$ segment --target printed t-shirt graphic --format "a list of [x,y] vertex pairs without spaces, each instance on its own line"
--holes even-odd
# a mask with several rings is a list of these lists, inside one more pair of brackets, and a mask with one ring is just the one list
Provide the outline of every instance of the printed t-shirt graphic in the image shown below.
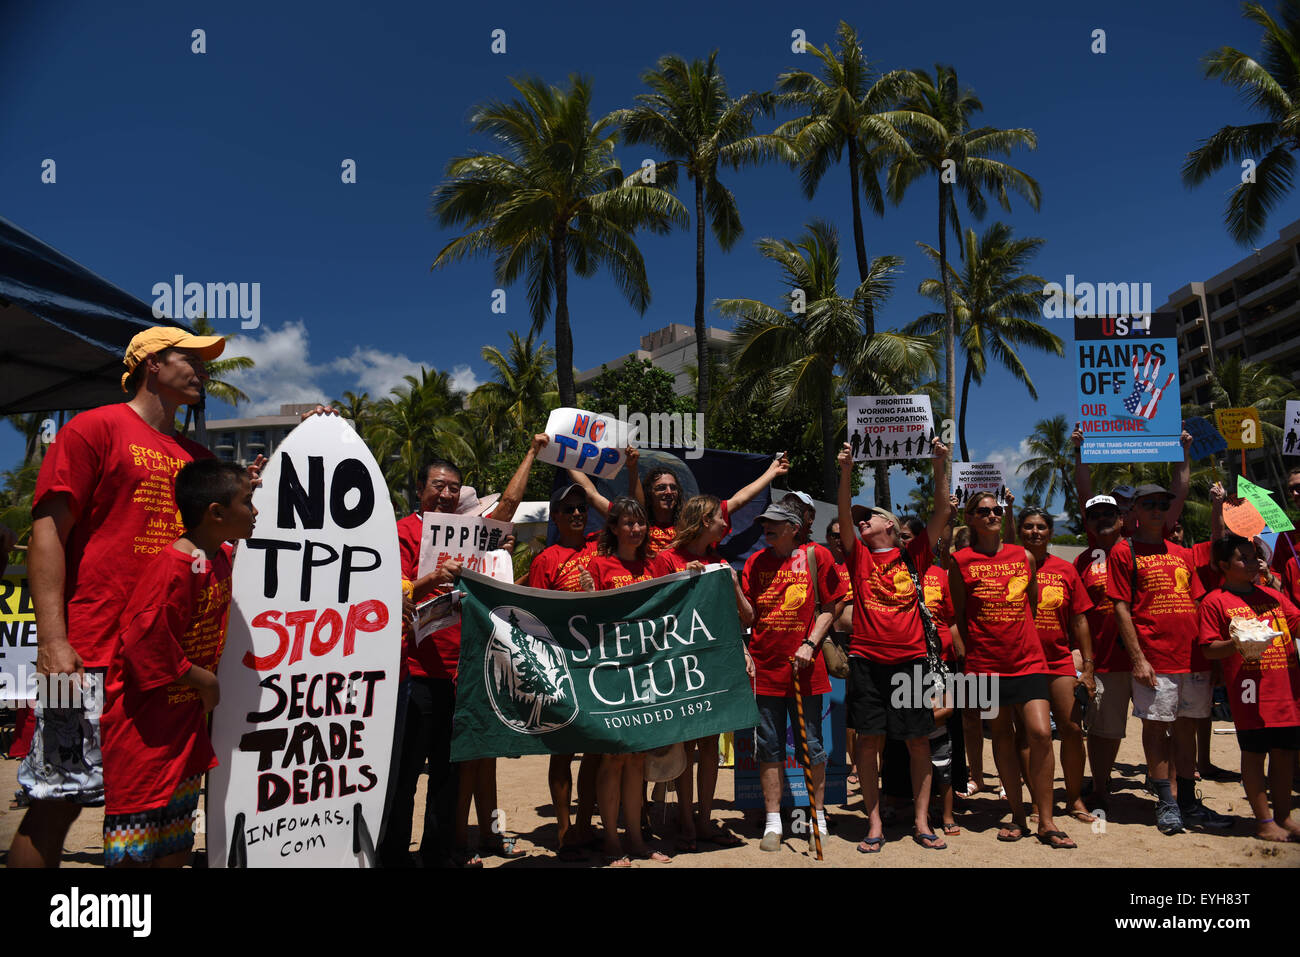
[[951,626],[955,618],[947,572],[939,566],[932,564],[926,571],[922,581],[925,604],[935,624],[941,641],[942,655],[945,661],[951,664],[955,661],[952,641]]
[[194,665],[215,673],[221,656],[231,595],[231,560],[224,549],[196,569],[194,556],[170,547],[155,557],[139,580],[121,620],[122,633],[106,679],[105,693],[107,708],[102,720],[107,814],[130,814],[165,806],[183,779],[206,771],[218,764],[209,737],[203,704],[197,691],[177,682]]
[[33,497],[33,509],[56,493],[67,493],[75,522],[66,543],[65,590],[68,640],[88,668],[107,668],[110,663],[119,620],[139,577],[152,558],[184,534],[173,492],[175,474],[190,460],[213,457],[207,449],[187,439],[163,434],[146,424],[128,404],[121,403],[82,412],[60,429],[42,464]]
[[1195,563],[1188,550],[1168,541],[1157,544],[1136,543],[1138,593],[1135,601],[1133,594],[1133,549],[1128,541],[1120,541],[1111,551],[1109,557],[1110,572],[1107,587],[1108,594],[1112,601],[1129,601],[1135,630],[1144,655],[1157,674],[1180,674],[1209,671],[1209,666],[1195,640],[1198,630],[1196,600],[1205,595],[1200,579],[1195,573]]
[[706,565],[715,564],[726,564],[725,559],[720,555],[715,547],[711,546],[702,557],[690,553],[683,545],[658,552],[651,561],[654,578],[684,570],[691,561],[699,561]]
[[1222,589],[1214,591],[1201,602],[1199,624],[1199,644],[1229,639],[1230,622],[1233,618],[1246,617],[1262,620],[1279,634],[1258,661],[1246,661],[1235,651],[1221,661],[1233,721],[1237,730],[1253,730],[1268,727],[1300,726],[1300,669],[1294,637],[1300,627],[1300,610],[1285,595],[1271,588],[1257,587],[1248,595],[1238,595]]
[[[1093,606],[1086,614],[1093,645],[1094,673],[1131,672],[1131,662],[1127,652],[1119,638],[1113,603],[1107,594],[1107,585],[1109,573],[1107,557],[1102,549],[1084,551],[1075,561],[1075,566]],[[1093,552],[1103,552],[1099,556]]]
[[966,607],[969,641],[966,650],[966,672],[1013,677],[1047,672],[1046,659],[1032,619],[1028,600],[1029,570],[1027,554],[1021,545],[1003,544],[996,555],[984,555],[968,547],[952,555],[967,590]]
[[580,576],[583,569],[587,567],[595,556],[598,533],[590,533],[581,547],[573,548],[557,543],[547,547],[534,558],[530,566],[527,585],[534,588],[575,592],[581,591]]
[[588,570],[598,591],[622,587],[654,578],[650,559],[626,562],[615,555],[596,555],[589,561]]
[[[802,546],[783,558],[770,547],[749,557],[742,573],[742,589],[754,608],[755,619],[750,650],[756,671],[755,690],[758,695],[786,696],[793,690],[790,659],[810,632],[815,621],[815,603],[810,592],[812,584],[806,553],[808,546]],[[818,575],[817,587],[823,611],[831,611],[833,605],[843,597],[844,587],[829,550],[820,545],[814,545]],[[822,655],[816,654],[811,667],[801,672],[800,689],[803,694],[824,694],[831,690]]]
[[1049,675],[1074,677],[1076,673],[1071,652],[1070,619],[1077,614],[1086,614],[1093,604],[1075,568],[1059,557],[1049,554],[1036,573],[1038,603],[1035,626],[1042,644]]
[[[853,633],[850,643],[850,654],[880,663],[900,663],[923,658],[926,654],[924,631],[918,605],[919,595],[899,548],[892,548],[875,553],[860,542],[849,554],[846,562],[852,581]],[[908,553],[921,577],[932,564],[929,537],[923,532],[908,544]]]

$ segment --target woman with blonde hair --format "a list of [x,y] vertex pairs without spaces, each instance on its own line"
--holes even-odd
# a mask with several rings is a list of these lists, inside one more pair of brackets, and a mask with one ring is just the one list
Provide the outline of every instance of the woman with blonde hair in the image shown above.
[[[711,821],[712,806],[717,782],[719,734],[714,734],[684,743],[687,756],[686,768],[676,781],[678,807],[680,814],[677,847],[678,852],[695,852],[697,839],[725,847],[743,847],[743,839]],[[652,569],[656,577],[686,570],[703,570],[707,565],[726,564],[715,546],[728,533],[728,525],[723,515],[723,503],[712,495],[697,495],[684,503],[677,518],[675,535],[670,544],[652,560]],[[753,609],[742,590],[735,570],[727,566],[735,594],[738,614],[742,627],[747,628],[753,623]],[[698,810],[693,813],[691,765],[694,753],[698,759]],[[747,647],[743,646],[747,676],[754,677],[754,664]]]

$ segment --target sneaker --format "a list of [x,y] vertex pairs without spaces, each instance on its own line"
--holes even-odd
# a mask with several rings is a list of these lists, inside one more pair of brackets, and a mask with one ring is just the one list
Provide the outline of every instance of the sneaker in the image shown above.
[[1156,812],[1156,826],[1162,834],[1171,835],[1183,832],[1184,828],[1182,817],[1177,804],[1158,804]]
[[1227,829],[1233,826],[1233,818],[1214,811],[1198,800],[1191,808],[1181,809],[1181,815],[1186,824],[1214,829]]
[[760,845],[760,850],[768,852],[775,852],[780,850],[782,839],[782,835],[777,832],[772,832],[768,831],[763,836]]

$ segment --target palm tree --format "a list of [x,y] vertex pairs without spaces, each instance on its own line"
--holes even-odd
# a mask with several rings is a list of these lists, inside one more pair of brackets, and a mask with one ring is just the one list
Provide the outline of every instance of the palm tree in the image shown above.
[[[1024,345],[1059,356],[1064,354],[1064,341],[1037,321],[1041,314],[1041,291],[1046,281],[1042,277],[1021,272],[1045,241],[1039,238],[1012,239],[1010,226],[999,222],[990,226],[978,239],[973,229],[965,230],[962,271],[958,272],[949,264],[947,289],[939,280],[923,279],[918,291],[934,301],[950,302],[965,358],[958,426],[962,461],[971,461],[965,433],[971,383],[982,384],[991,357],[1020,381],[1034,400],[1038,399],[1036,388],[1016,349]],[[928,313],[906,327],[909,333],[932,333],[946,329],[947,318],[944,313]],[[925,243],[918,243],[937,265],[943,266],[941,254]]]
[[1269,212],[1280,205],[1291,189],[1296,169],[1295,151],[1300,148],[1300,99],[1300,1],[1280,0],[1280,24],[1258,3],[1243,4],[1243,17],[1263,27],[1262,54],[1258,60],[1231,47],[1223,47],[1201,59],[1207,79],[1215,77],[1239,91],[1251,106],[1264,115],[1263,121],[1243,126],[1224,126],[1189,153],[1181,171],[1184,183],[1190,187],[1200,184],[1227,165],[1236,166],[1249,159],[1253,164],[1251,176],[1244,176],[1231,193],[1223,218],[1233,240],[1248,245],[1263,232]]
[[433,210],[442,226],[467,225],[472,230],[445,245],[433,263],[433,269],[467,257],[493,254],[496,280],[508,284],[526,273],[533,332],[541,332],[554,300],[557,372],[561,403],[576,403],[567,285],[570,266],[578,276],[588,277],[604,266],[630,304],[643,314],[651,296],[642,256],[633,239],[633,230],[643,226],[662,234],[685,221],[685,208],[667,191],[641,182],[639,173],[626,180],[613,153],[618,128],[613,115],[591,120],[591,82],[574,75],[567,91],[535,79],[511,80],[521,98],[507,103],[493,101],[475,108],[469,121],[472,131],[491,135],[505,148],[503,153],[476,153],[450,160],[445,179],[433,192]]
[[1289,379],[1267,364],[1245,361],[1238,354],[1218,361],[1210,376],[1210,401],[1208,405],[1190,408],[1190,414],[1211,417],[1214,409],[1253,407],[1258,410],[1265,447],[1274,453],[1265,455],[1274,480],[1282,487],[1287,468],[1279,456],[1284,438],[1283,424],[1287,400],[1300,399],[1300,393]]
[[1070,438],[1072,430],[1064,414],[1037,421],[1028,440],[1028,450],[1031,456],[1017,467],[1018,474],[1028,472],[1025,485],[1026,495],[1048,503],[1059,493],[1062,497],[1064,509],[1076,534],[1082,534],[1079,505],[1073,479],[1075,463],[1075,450]]
[[664,152],[670,160],[655,171],[667,175],[665,186],[673,180],[679,166],[694,186],[696,296],[694,314],[696,339],[697,407],[707,416],[710,407],[711,381],[705,313],[705,216],[719,248],[729,251],[743,231],[734,195],[718,179],[718,166],[724,162],[734,168],[775,156],[790,159],[790,148],[780,137],[753,134],[753,119],[755,112],[771,113],[771,94],[750,92],[736,99],[729,98],[724,78],[716,67],[717,50],[704,61],[696,59],[689,64],[675,54],[661,57],[655,70],[645,72],[640,79],[653,92],[637,95],[637,107],[615,112],[628,144],[651,144]]
[[24,438],[24,456],[22,464],[25,465],[33,461],[39,462],[42,457],[45,443],[41,441],[43,431],[45,431],[45,423],[49,418],[49,414],[40,412],[5,415],[7,420]]
[[456,428],[456,415],[461,409],[460,396],[452,391],[448,372],[431,372],[421,366],[420,377],[404,375],[405,384],[393,389],[391,395],[377,403],[370,435],[376,458],[382,465],[396,504],[411,508],[417,503],[417,480],[419,469],[432,457],[445,454],[446,435]]
[[990,191],[1004,210],[1010,211],[1009,189],[1022,195],[1036,211],[1041,201],[1038,183],[1024,172],[992,156],[1010,154],[1018,145],[1036,149],[1036,136],[1031,129],[971,128],[970,118],[984,107],[969,88],[960,88],[954,68],[937,64],[933,78],[924,71],[914,71],[916,86],[903,105],[905,109],[928,116],[935,123],[908,133],[912,153],[895,157],[887,174],[887,194],[892,202],[900,203],[908,186],[927,172],[935,174],[938,181],[938,226],[940,274],[944,295],[945,331],[945,373],[949,409],[956,409],[955,382],[955,348],[956,330],[947,263],[947,232],[950,221],[956,235],[961,233],[955,198],[960,193],[973,217],[982,218],[988,206],[983,191]]
[[[209,379],[204,388],[207,394],[235,408],[242,402],[249,402],[248,395],[225,379],[230,373],[250,370],[255,367],[255,361],[249,357],[224,355],[219,358],[205,362]],[[201,315],[193,321],[194,333],[199,336],[223,335],[228,344],[238,337],[238,333],[218,333],[206,317]]]
[[[827,170],[847,152],[855,251],[860,282],[866,279],[870,263],[866,253],[861,211],[861,195],[865,195],[873,212],[883,216],[884,204],[879,178],[883,158],[912,153],[903,129],[922,128],[937,133],[929,117],[895,108],[900,99],[912,92],[915,76],[910,70],[896,70],[878,77],[865,58],[855,30],[842,20],[836,32],[838,50],[833,53],[830,46],[806,48],[822,63],[821,77],[800,69],[779,75],[777,103],[808,111],[778,128],[775,134],[791,138],[799,158],[801,183],[805,197],[811,199]],[[874,332],[874,317],[868,314],[868,335]]]
[[[878,256],[851,298],[840,297],[837,286],[840,261],[837,232],[828,223],[814,220],[797,241],[767,238],[756,243],[761,254],[780,268],[785,286],[806,292],[806,309],[800,312],[782,310],[751,299],[716,300],[714,305],[722,315],[737,318],[730,361],[746,392],[769,396],[773,414],[811,413],[820,427],[824,489],[835,488],[835,458],[839,447],[835,405],[843,402],[845,381],[870,381],[873,388],[885,388],[887,377],[900,371],[914,373],[933,366],[933,346],[926,338],[894,333],[879,333],[869,341],[864,338],[866,305],[878,308],[892,292],[893,273],[901,261],[891,256]],[[888,483],[876,483],[876,502],[888,506]]]
[[529,432],[537,420],[559,405],[554,369],[554,352],[546,342],[536,344],[534,330],[524,340],[514,331],[508,331],[511,344],[507,355],[493,346],[482,347],[482,357],[492,368],[496,379],[482,383],[469,397],[469,404],[482,413],[488,421],[489,429],[499,441],[504,441],[506,429],[522,435]]

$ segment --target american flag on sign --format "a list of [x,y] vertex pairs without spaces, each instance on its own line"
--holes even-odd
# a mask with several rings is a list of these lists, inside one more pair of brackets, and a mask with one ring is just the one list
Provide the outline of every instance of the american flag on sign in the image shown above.
[[1160,398],[1174,381],[1175,373],[1170,372],[1162,387],[1156,387],[1163,360],[1147,350],[1145,362],[1139,370],[1140,355],[1135,351],[1132,362],[1134,382],[1134,390],[1124,401],[1124,406],[1128,413],[1135,417],[1149,420],[1153,418],[1156,412]]

